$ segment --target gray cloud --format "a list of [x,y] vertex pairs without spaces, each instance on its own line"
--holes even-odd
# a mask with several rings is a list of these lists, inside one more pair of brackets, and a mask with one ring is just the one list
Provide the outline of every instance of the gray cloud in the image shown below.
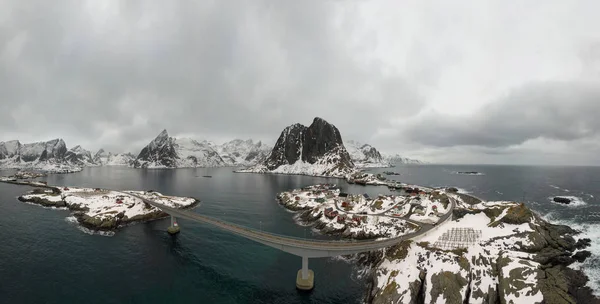
[[569,141],[592,137],[600,135],[600,121],[597,116],[600,111],[600,86],[596,83],[573,83],[547,82],[527,85],[514,91],[503,99],[485,106],[472,115],[461,117],[448,116],[433,112],[428,113],[421,119],[409,125],[405,130],[407,137],[414,141],[427,145],[440,147],[461,146],[469,146],[502,147],[522,144],[529,140],[540,138]]
[[[357,62],[351,55],[344,41],[345,32],[333,23],[334,4],[319,1],[297,2],[222,2],[197,4],[177,2],[116,2],[118,7],[87,7],[80,1],[61,6],[41,1],[33,6],[14,1],[10,20],[4,20],[2,30],[5,57],[0,74],[3,128],[16,136],[63,137],[97,148],[98,143],[116,149],[135,149],[166,127],[173,134],[181,133],[222,138],[246,137],[275,138],[284,127],[295,122],[309,123],[314,116],[324,116],[352,136],[367,137],[375,131],[376,125],[357,125],[352,111],[370,119],[378,118],[385,121],[400,111],[403,102],[418,107],[421,101],[401,77],[383,77],[377,67]],[[372,106],[387,107],[383,115]]]
[[[599,126],[594,115],[599,112],[600,48],[596,12],[599,8],[596,1],[565,2],[558,0],[530,3],[522,11],[495,1],[420,2],[399,5],[398,1],[364,2],[326,1],[214,1],[210,2],[146,1],[8,1],[3,1],[0,22],[0,140],[20,139],[30,141],[63,137],[69,146],[80,144],[91,150],[103,147],[116,152],[137,151],[165,127],[173,135],[187,135],[197,139],[224,140],[246,137],[274,142],[284,127],[296,122],[308,124],[318,115],[339,127],[344,138],[368,142],[385,151],[438,160],[458,160],[463,154],[474,160],[474,154],[486,159],[532,154],[542,150],[539,138],[576,144],[596,152]],[[556,158],[568,158],[568,150],[556,151]]]

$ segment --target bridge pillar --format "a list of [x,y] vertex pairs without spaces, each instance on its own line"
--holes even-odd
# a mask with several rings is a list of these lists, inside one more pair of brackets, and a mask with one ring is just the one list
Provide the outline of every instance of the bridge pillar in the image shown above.
[[299,270],[297,274],[296,287],[301,290],[309,290],[313,289],[314,285],[314,271],[308,268],[308,257],[303,256],[302,259],[302,269]]
[[170,217],[171,219],[171,224],[167,231],[169,234],[174,235],[180,232],[180,228],[177,223],[175,217],[171,215]]

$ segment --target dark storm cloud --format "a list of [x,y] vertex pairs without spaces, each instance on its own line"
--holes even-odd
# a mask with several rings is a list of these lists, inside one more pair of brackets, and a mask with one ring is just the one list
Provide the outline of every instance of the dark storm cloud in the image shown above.
[[0,81],[0,124],[4,133],[1,140],[8,136],[42,139],[64,137],[70,147],[79,143],[96,148],[103,146],[118,150],[138,148],[166,127],[172,134],[183,133],[200,136],[276,138],[283,127],[296,122],[309,123],[315,115],[324,117],[352,136],[367,138],[378,128],[375,124],[357,124],[357,115],[384,123],[396,114],[403,115],[402,104],[420,108],[421,100],[403,78],[382,76],[379,67],[359,62],[352,57],[343,24],[338,24],[333,2],[300,1],[146,2],[127,1],[111,2],[81,2],[15,1],[5,5],[9,13],[0,19],[1,56]]
[[565,141],[571,141],[595,137],[600,135],[600,87],[594,83],[545,82],[523,86],[499,101],[485,106],[472,115],[461,117],[443,115],[433,112],[428,113],[416,121],[408,125],[406,129],[406,136],[415,141],[427,145],[439,147],[466,146],[503,147],[522,144],[529,140],[540,138]]

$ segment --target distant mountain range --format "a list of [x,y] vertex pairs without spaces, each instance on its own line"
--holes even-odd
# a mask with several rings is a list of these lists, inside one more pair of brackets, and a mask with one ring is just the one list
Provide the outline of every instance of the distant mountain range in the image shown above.
[[68,150],[65,142],[61,139],[26,144],[22,144],[17,140],[0,142],[0,168],[25,169],[64,173],[81,171],[85,166],[126,166],[138,168],[168,168],[241,166],[250,167],[251,171],[264,172],[321,175],[325,176],[342,175],[357,168],[374,167],[387,167],[394,163],[421,164],[420,161],[395,155],[391,156],[383,155],[373,146],[350,140],[343,141],[339,130],[333,125],[317,116],[309,127],[297,123],[283,129],[274,148],[257,141],[236,139],[220,145],[207,141],[199,141],[189,138],[180,138],[170,137],[167,130],[163,131],[136,155],[129,153],[121,153],[115,154],[101,149],[94,154],[78,145]]
[[344,145],[349,153],[356,166],[360,168],[371,167],[389,167],[390,163],[385,159],[377,149],[372,146],[368,144],[364,144],[351,140],[347,140],[349,141],[344,141]]
[[159,135],[144,148],[133,162],[133,166],[137,168],[167,168],[200,167],[241,166],[253,165],[266,158],[271,151],[271,147],[264,145],[260,142],[255,143],[251,140],[233,140],[222,145],[217,145],[211,142],[205,141],[199,142],[189,138],[178,138],[170,137],[165,129]]

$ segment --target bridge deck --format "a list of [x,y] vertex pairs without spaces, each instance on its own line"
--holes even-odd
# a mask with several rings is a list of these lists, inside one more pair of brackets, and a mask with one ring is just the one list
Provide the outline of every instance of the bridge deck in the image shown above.
[[[404,240],[410,239],[423,234],[434,227],[430,225],[421,225],[418,231],[395,238],[380,240],[345,241],[315,240],[292,237],[280,235],[242,226],[199,214],[191,211],[172,208],[153,201],[149,199],[130,193],[125,194],[136,197],[153,206],[160,209],[173,216],[197,222],[209,224],[243,237],[253,240],[278,249],[294,254],[304,256],[319,257],[343,255],[370,251],[391,246],[396,244]],[[440,219],[439,223],[446,221],[450,217],[456,202],[451,198],[452,207],[449,212]]]

